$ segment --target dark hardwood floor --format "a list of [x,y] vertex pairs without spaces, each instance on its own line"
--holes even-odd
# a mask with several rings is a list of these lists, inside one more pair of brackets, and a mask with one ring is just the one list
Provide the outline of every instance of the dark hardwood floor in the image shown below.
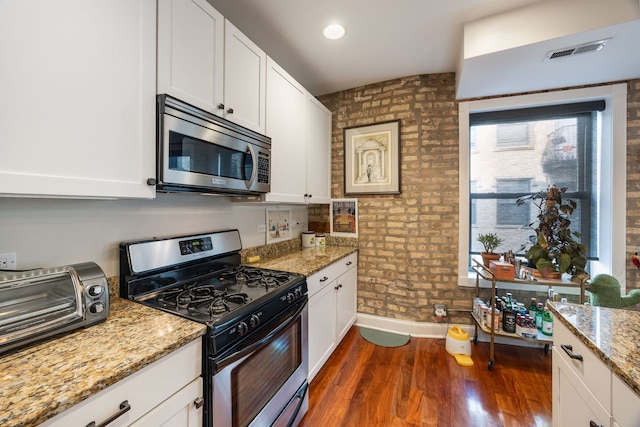
[[472,344],[473,367],[458,366],[453,357],[445,351],[445,339],[412,338],[407,345],[395,348],[386,348],[372,344],[361,337],[358,327],[354,326],[310,385],[310,402],[307,414],[300,427],[367,426],[411,426],[480,427],[507,426],[538,427],[551,425],[551,352],[546,353],[541,349],[496,344],[494,371],[487,370],[489,343]]

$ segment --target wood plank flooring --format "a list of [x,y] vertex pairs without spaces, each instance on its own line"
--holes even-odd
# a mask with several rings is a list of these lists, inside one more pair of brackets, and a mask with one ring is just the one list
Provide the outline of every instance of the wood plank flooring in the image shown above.
[[489,343],[472,344],[474,367],[459,366],[453,357],[446,352],[444,339],[412,338],[407,345],[395,348],[376,346],[361,337],[358,327],[354,326],[310,385],[310,397],[309,410],[299,426],[307,427],[364,426],[368,427],[383,426],[505,427],[534,427],[551,426],[551,350],[546,355],[542,349],[496,344],[494,369],[490,372],[487,368]]

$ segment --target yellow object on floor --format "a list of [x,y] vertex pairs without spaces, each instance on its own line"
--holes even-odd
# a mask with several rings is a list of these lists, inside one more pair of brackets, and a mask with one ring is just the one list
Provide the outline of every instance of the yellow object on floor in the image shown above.
[[454,357],[459,365],[464,366],[473,366],[474,362],[471,358],[471,347],[468,333],[459,326],[455,325],[449,329],[446,339],[446,351]]

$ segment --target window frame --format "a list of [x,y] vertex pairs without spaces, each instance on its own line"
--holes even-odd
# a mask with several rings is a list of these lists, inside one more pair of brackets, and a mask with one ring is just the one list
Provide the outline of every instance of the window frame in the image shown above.
[[[598,215],[599,260],[590,262],[590,272],[592,276],[602,273],[610,274],[618,279],[624,292],[626,288],[626,257],[614,255],[626,254],[626,158],[627,136],[627,85],[623,83],[601,86],[548,92],[459,102],[459,185],[459,234],[458,285],[466,287],[475,286],[475,273],[469,270],[469,235],[470,231],[469,172],[470,145],[469,140],[469,114],[517,108],[536,107],[601,99],[606,100],[606,109],[602,111],[598,125],[600,139],[597,143],[602,162],[597,165],[596,178],[600,203]],[[613,166],[624,164],[623,168]]]

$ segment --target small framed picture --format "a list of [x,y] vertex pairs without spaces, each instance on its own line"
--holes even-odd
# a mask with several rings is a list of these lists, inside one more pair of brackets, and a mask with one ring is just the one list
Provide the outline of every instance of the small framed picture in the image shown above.
[[344,142],[345,162],[344,167],[345,185],[344,194],[348,196],[362,194],[400,194],[400,120],[395,120],[369,125],[344,128]]
[[291,213],[291,209],[266,209],[266,244],[292,239]]
[[340,237],[358,237],[358,224],[357,199],[353,198],[354,199],[332,199],[330,209],[330,235]]

